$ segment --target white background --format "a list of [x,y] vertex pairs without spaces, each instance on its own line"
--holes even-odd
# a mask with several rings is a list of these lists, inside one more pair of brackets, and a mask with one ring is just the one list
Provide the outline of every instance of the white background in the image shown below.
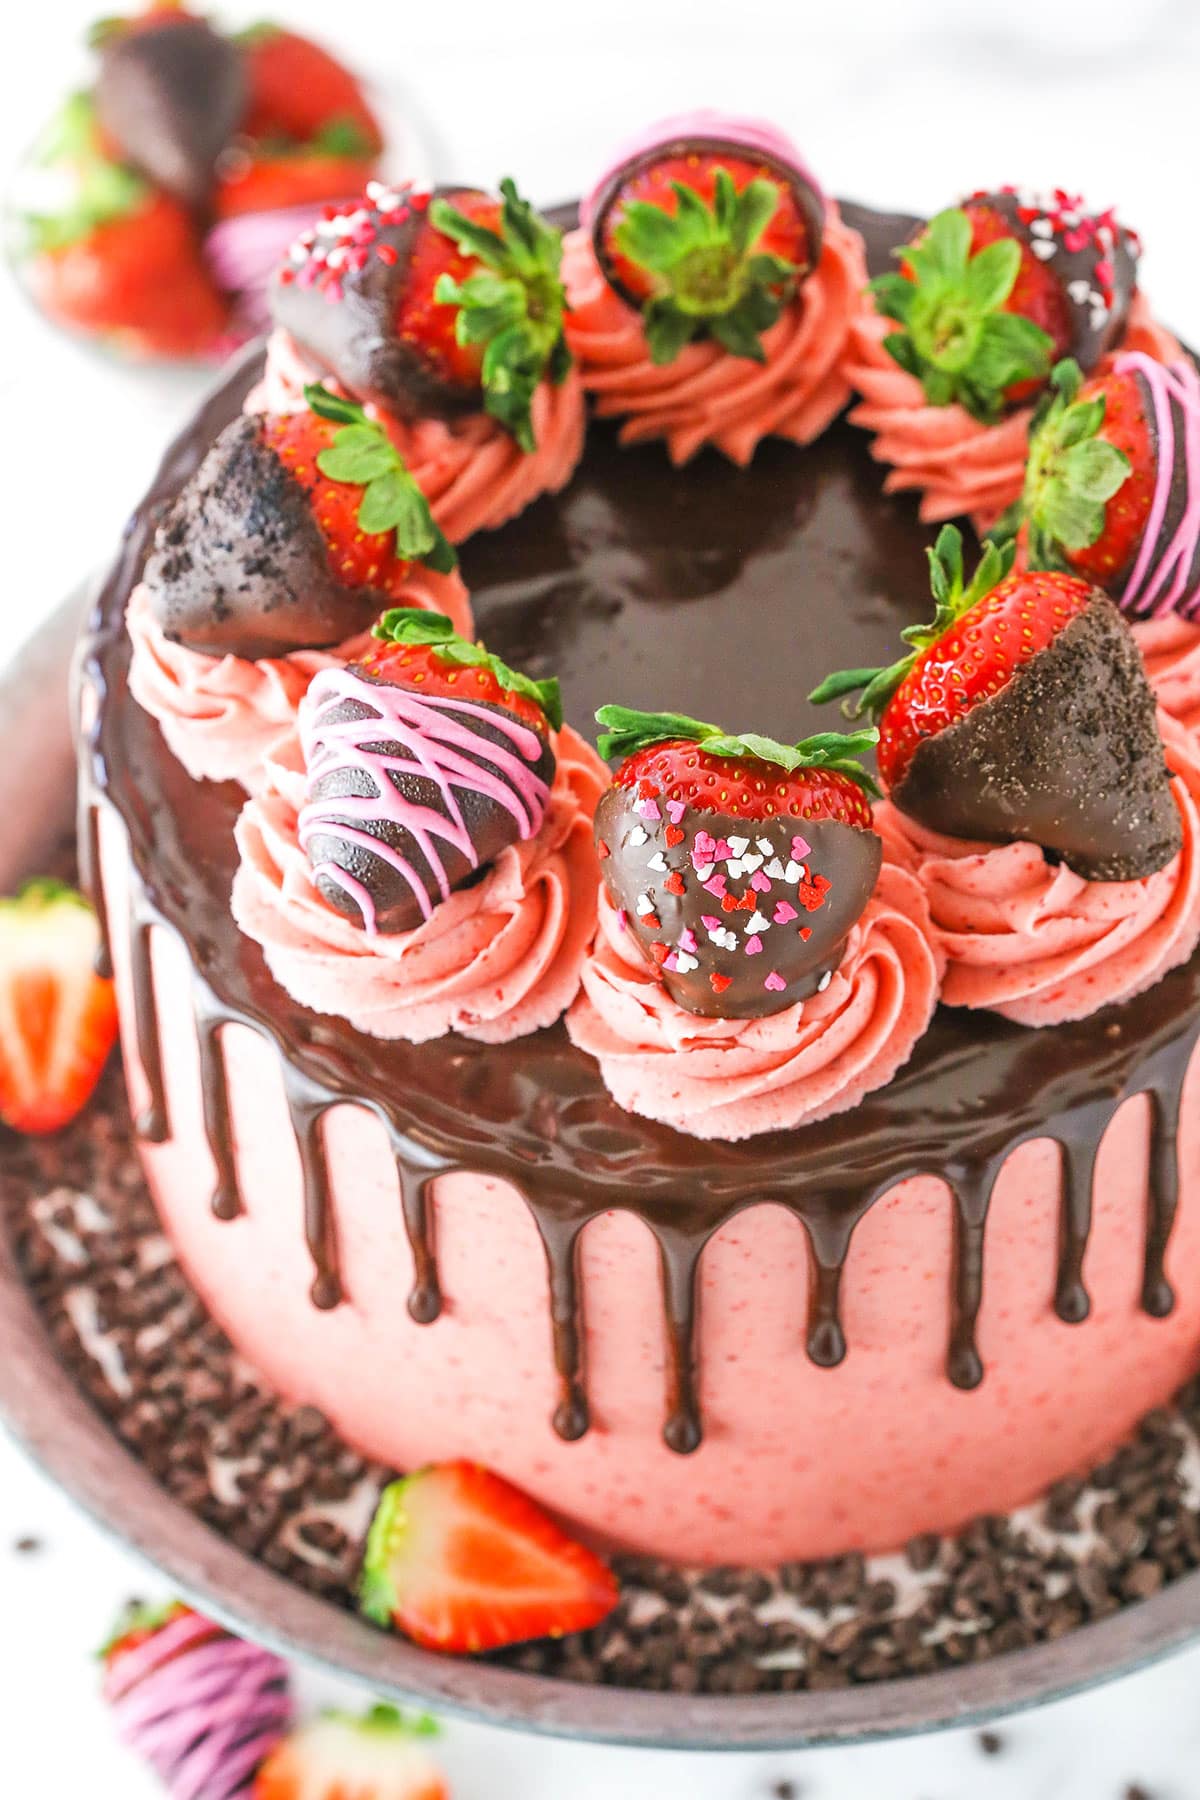
[[[1081,188],[1097,206],[1115,202],[1148,243],[1143,279],[1162,317],[1195,340],[1200,334],[1196,127],[1200,108],[1200,7],[1187,0],[764,0],[748,6],[705,0],[610,0],[603,6],[509,0],[280,0],[271,10],[335,40],[419,122],[439,175],[488,183],[509,172],[546,203],[581,190],[614,140],[654,116],[699,103],[762,113],[790,129],[832,191],[913,210],[932,209],[970,188],[1013,181]],[[555,1745],[469,1727],[451,1727],[443,1745],[457,1800],[764,1800],[786,1774],[806,1800],[1119,1800],[1134,1781],[1159,1800],[1200,1800],[1200,1651],[1105,1690],[1005,1725],[1003,1754],[985,1759],[970,1732],[890,1746],[783,1757],[683,1757]],[[0,661],[111,548],[171,429],[187,415],[201,378],[121,369],[44,327],[0,277],[0,498],[5,529],[0,611]],[[161,1594],[154,1577],[103,1538],[0,1441],[0,1795],[13,1800],[148,1800],[155,1787],[111,1742],[89,1655],[124,1596]],[[97,0],[15,0],[6,23],[0,174],[9,169],[82,64],[75,47]],[[258,16],[260,8],[229,4],[230,23]],[[43,1548],[21,1556],[11,1547],[30,1534]]]

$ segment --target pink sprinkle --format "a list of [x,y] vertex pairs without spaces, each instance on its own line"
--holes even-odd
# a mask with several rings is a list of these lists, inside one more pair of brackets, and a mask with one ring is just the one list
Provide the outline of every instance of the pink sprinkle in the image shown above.
[[697,941],[694,933],[689,926],[680,935],[678,947],[686,953],[693,954],[697,951]]
[[719,860],[716,855],[717,843],[710,833],[705,830],[701,830],[696,834],[692,856],[693,862],[699,864]]
[[787,984],[777,972],[772,971],[764,981],[764,988],[770,992],[784,992]]
[[719,862],[724,862],[732,859],[733,854],[729,844],[722,838],[714,845],[713,860]]
[[676,824],[681,823],[686,811],[686,803],[676,800],[667,800],[666,806],[669,819]]
[[780,900],[776,906],[773,916],[774,923],[783,924],[795,920],[798,916],[796,911],[787,900]]
[[678,958],[675,952],[671,952],[665,959],[662,966],[667,972],[676,972],[678,969]]
[[762,942],[758,935],[754,935],[749,938],[744,947],[747,956],[759,954],[762,950]]
[[723,898],[726,892],[726,879],[725,875],[717,874],[702,884],[705,890],[709,892],[715,897],[719,899]]
[[656,800],[647,798],[636,802],[634,810],[643,818],[657,821],[661,820],[661,812]]
[[772,884],[770,880],[761,870],[755,872],[750,881],[751,888],[758,893],[769,893]]
[[720,928],[721,924],[720,919],[712,915],[702,915],[701,923],[707,931],[714,931]]
[[803,836],[797,835],[792,838],[791,855],[794,860],[801,861],[811,852],[811,846]]
[[616,915],[616,920],[619,931],[626,931],[628,924],[628,916],[625,909],[619,909]]

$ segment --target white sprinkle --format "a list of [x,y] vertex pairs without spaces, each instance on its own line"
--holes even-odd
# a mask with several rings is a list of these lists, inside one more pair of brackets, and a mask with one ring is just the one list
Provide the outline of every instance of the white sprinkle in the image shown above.
[[649,894],[643,893],[638,896],[636,902],[636,910],[639,916],[645,916],[654,913],[654,906]]
[[678,972],[689,973],[698,968],[698,959],[682,951],[677,951],[676,956]]
[[761,855],[747,855],[742,858],[742,869],[744,873],[753,874],[762,867],[764,859]]
[[793,859],[788,862],[784,878],[789,884],[797,885],[804,875],[803,865]]
[[761,912],[756,910],[745,923],[744,930],[749,936],[766,930],[770,928],[771,921],[764,917]]
[[1031,235],[1037,238],[1052,238],[1054,233],[1054,226],[1052,220],[1043,217],[1033,220],[1030,224],[1029,228]]
[[748,848],[749,844],[749,839],[745,837],[731,836],[726,841],[736,857],[741,857]]
[[774,847],[770,839],[760,838],[756,842],[756,848],[761,852],[764,857],[772,855]]
[[817,991],[822,993],[828,987],[832,979],[832,971],[830,970],[824,973],[818,984]]
[[716,866],[712,863],[703,865],[694,865],[694,872],[698,880],[703,883],[710,879]]
[[665,854],[659,850],[648,862],[647,867],[656,872],[666,872],[667,866]]
[[779,857],[776,857],[766,865],[765,874],[772,880],[782,881],[786,879],[784,865]]
[[1035,255],[1042,261],[1049,261],[1056,254],[1056,246],[1053,239],[1035,238],[1032,242],[1030,247]]
[[1088,281],[1084,278],[1078,278],[1067,283],[1067,291],[1070,298],[1077,304],[1081,304],[1089,299],[1092,290]]
[[648,841],[648,835],[646,831],[641,825],[636,825],[628,834],[628,843],[635,847],[640,847]]

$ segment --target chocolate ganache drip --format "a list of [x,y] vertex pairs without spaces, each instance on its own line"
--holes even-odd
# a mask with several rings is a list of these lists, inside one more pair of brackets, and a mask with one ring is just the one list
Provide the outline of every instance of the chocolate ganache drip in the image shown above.
[[[701,1142],[621,1110],[604,1091],[596,1066],[557,1027],[497,1048],[452,1037],[418,1046],[373,1040],[296,1004],[271,979],[258,948],[237,932],[228,909],[240,789],[192,782],[124,690],[130,652],[122,617],[162,503],[177,492],[260,372],[261,355],[250,353],[169,454],[93,613],[82,663],[89,723],[81,750],[81,853],[85,883],[100,903],[96,817],[129,844],[129,921],[109,917],[108,932],[130,932],[138,1055],[151,1099],[141,1125],[154,1138],[172,1130],[157,1029],[153,946],[160,935],[177,938],[189,958],[206,1124],[215,1169],[214,1210],[227,1219],[240,1209],[219,1040],[225,1024],[244,1024],[275,1048],[301,1159],[313,1304],[326,1309],[346,1301],[323,1140],[324,1112],[346,1102],[366,1107],[384,1126],[396,1161],[398,1211],[414,1253],[410,1316],[433,1329],[441,1307],[434,1217],[437,1178],[461,1170],[503,1178],[525,1197],[545,1247],[559,1434],[575,1439],[588,1429],[585,1308],[576,1263],[588,1222],[616,1208],[634,1213],[658,1242],[664,1315],[664,1438],[680,1454],[702,1441],[697,1273],[708,1241],[747,1207],[784,1206],[802,1225],[811,1249],[811,1294],[797,1296],[797,1324],[815,1364],[830,1368],[855,1351],[842,1326],[843,1275],[855,1228],[878,1199],[910,1175],[931,1174],[948,1185],[955,1224],[946,1373],[962,1389],[985,1377],[975,1327],[986,1280],[987,1211],[996,1176],[1019,1144],[1048,1137],[1062,1147],[1063,1181],[1059,1261],[1046,1271],[1045,1312],[1082,1322],[1090,1307],[1084,1277],[1094,1159],[1107,1123],[1130,1096],[1149,1096],[1151,1126],[1141,1305],[1158,1317],[1174,1304],[1164,1265],[1177,1201],[1180,1088],[1200,1029],[1200,970],[1195,959],[1119,1009],[1036,1032],[996,1017],[941,1010],[900,1075],[846,1114],[739,1143]],[[803,563],[839,568],[858,605],[830,609],[847,662],[879,660],[901,625],[921,619],[927,603],[919,533],[907,510],[882,498],[864,440],[839,424],[810,453],[768,444],[751,474],[706,461],[688,473],[688,506],[665,457],[619,450],[607,432],[594,428],[585,465],[567,494],[467,548],[465,571],[494,650],[525,666],[554,663],[574,718],[591,714],[619,666],[632,703],[649,705],[664,661],[696,683],[685,702],[720,684],[731,713],[756,711],[776,734],[814,728],[790,672]],[[877,268],[912,222],[846,209],[866,235]],[[754,633],[746,632],[747,592],[755,591]]]

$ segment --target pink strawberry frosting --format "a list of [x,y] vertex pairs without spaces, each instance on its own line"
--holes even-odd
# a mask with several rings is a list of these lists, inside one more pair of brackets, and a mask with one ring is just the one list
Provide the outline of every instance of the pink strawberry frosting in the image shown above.
[[939,993],[941,958],[920,884],[905,870],[884,864],[872,899],[852,931],[842,963],[823,992],[770,1018],[732,1021],[696,1017],[677,1006],[641,954],[605,891],[600,898],[600,926],[594,951],[584,963],[582,991],[566,1018],[572,1041],[597,1059],[607,1088],[624,1108],[664,1121],[696,1137],[735,1140],[776,1128],[791,1128],[849,1108],[893,1077],[929,1024]]
[[841,364],[866,277],[865,254],[860,236],[842,222],[835,203],[827,202],[824,242],[817,267],[763,339],[765,364],[735,356],[713,342],[690,343],[670,365],[656,366],[649,356],[640,315],[606,284],[584,229],[566,236],[562,273],[571,307],[566,335],[599,415],[620,418],[622,443],[665,438],[672,461],[682,465],[709,443],[741,466],[749,463],[760,440],[773,434],[804,445],[818,437],[844,407],[852,392]]
[[[914,490],[920,494],[920,517],[931,524],[966,514],[982,534],[1019,495],[1023,485],[1032,407],[1021,407],[993,426],[984,425],[959,406],[934,407],[926,403],[919,380],[899,367],[883,345],[895,325],[877,313],[869,295],[864,295],[851,330],[841,372],[862,397],[850,414],[851,422],[875,433],[872,456],[891,467],[884,484],[887,492]],[[1178,341],[1154,320],[1141,292],[1134,295],[1122,349],[1141,351],[1161,362],[1171,362],[1182,354]]]
[[[158,721],[170,749],[194,779],[235,780],[252,792],[262,783],[264,765],[293,736],[298,706],[313,676],[322,669],[351,662],[370,645],[369,632],[360,634],[329,650],[299,650],[282,657],[253,661],[233,656],[208,656],[167,639],[155,618],[148,590],[141,583],[131,594],[126,617],[132,644],[129,685],[135,700]],[[394,603],[444,612],[462,635],[473,635],[469,597],[457,570],[444,575],[415,563]]]
[[1185,731],[1159,713],[1168,762],[1178,777],[1171,785],[1183,821],[1183,850],[1167,867],[1137,882],[1089,882],[1062,865],[1051,865],[1037,846],[1022,842],[997,846],[938,836],[883,801],[876,808],[876,825],[884,839],[886,856],[911,870],[926,893],[936,938],[947,961],[942,997],[947,1004],[995,1011],[1023,1025],[1042,1026],[1082,1018],[1143,991],[1189,957],[1200,939],[1200,759]]
[[609,777],[593,750],[567,726],[555,738],[557,765],[544,822],[538,834],[503,851],[480,882],[451,893],[421,926],[410,932],[371,937],[327,905],[315,885],[297,833],[305,777],[275,763],[263,791],[249,800],[235,828],[242,861],[233,884],[232,907],[237,925],[263,947],[272,974],[295,999],[318,1012],[338,1015],[369,1035],[421,1042],[454,1030],[485,1042],[505,1042],[554,1023],[577,993],[584,956],[594,934],[598,865],[592,839],[592,813]]
[[1189,733],[1200,753],[1200,625],[1172,613],[1162,617],[1133,623],[1131,628],[1141,650],[1147,673],[1160,707]]
[[[560,386],[544,380],[532,399],[532,422],[537,447],[531,454],[521,450],[509,432],[482,411],[450,422],[429,418],[408,425],[378,406],[367,404],[366,413],[385,427],[429,503],[436,522],[451,541],[458,544],[479,530],[496,529],[518,514],[541,494],[559,492],[570,479],[582,454],[586,422],[584,390],[574,366]],[[307,363],[291,336],[277,328],[268,341],[265,375],[246,400],[246,410],[280,413],[304,408],[303,386],[318,379],[336,391],[339,384]]]

